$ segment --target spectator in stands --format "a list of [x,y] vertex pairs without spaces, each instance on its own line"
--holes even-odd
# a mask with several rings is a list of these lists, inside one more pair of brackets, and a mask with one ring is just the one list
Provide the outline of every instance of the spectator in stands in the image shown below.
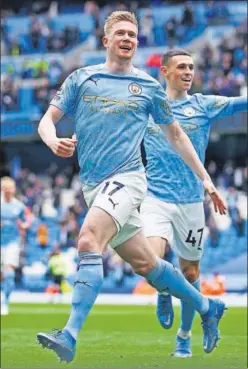
[[39,43],[40,36],[41,30],[41,26],[39,21],[36,15],[34,13],[31,17],[29,35],[30,33],[31,40],[31,44],[34,50],[35,49],[37,51]]
[[244,181],[244,172],[243,168],[239,167],[238,167],[234,169],[234,175],[233,177],[234,181],[234,185],[237,190],[241,191],[243,189]]
[[241,216],[239,209],[237,208],[236,214],[235,225],[236,230],[238,238],[239,237],[243,237],[245,234],[244,230],[245,228],[245,224],[244,220]]
[[93,43],[95,48],[101,48],[103,47],[102,42],[102,38],[104,34],[103,25],[102,23],[101,25],[101,18],[100,9],[98,5],[95,1],[86,1],[84,5],[84,12],[93,18],[94,26],[94,40],[92,40]]
[[42,248],[46,247],[48,244],[48,229],[46,224],[42,222],[38,225],[37,233],[38,245]]
[[70,47],[75,45],[79,43],[80,41],[80,31],[78,26],[76,25],[72,26],[66,26],[64,30],[64,43],[65,47]]
[[233,177],[234,169],[233,167],[234,165],[232,160],[227,160],[224,166],[221,174],[224,180],[225,189],[231,186],[233,186]]
[[61,291],[61,285],[67,275],[68,266],[68,262],[65,257],[62,253],[58,245],[56,245],[50,255],[50,257],[48,263],[48,275],[50,278],[55,284],[59,289],[60,293]]
[[223,23],[226,23],[228,21],[230,14],[227,5],[225,1],[216,1],[215,3],[217,19],[219,20],[219,22],[220,24],[222,20]]
[[220,233],[217,226],[216,222],[213,217],[214,216],[210,215],[209,220],[207,225],[209,229],[210,245],[211,248],[217,248],[219,243],[220,235]]
[[237,213],[237,207],[238,193],[235,189],[234,187],[229,187],[228,190],[228,192],[226,200],[228,207],[228,212],[233,224],[234,224],[236,219]]
[[214,63],[214,53],[213,48],[212,48],[210,43],[206,43],[201,50],[201,64],[204,71],[207,71],[213,67]]
[[[0,21],[1,27],[1,46],[3,42],[3,45],[4,51],[6,54],[10,54],[10,48],[11,44],[9,36],[8,28],[6,22],[6,17],[3,16],[1,12],[1,23]],[[2,55],[4,55],[3,53]]]
[[21,75],[22,79],[26,79],[33,78],[33,73],[32,62],[27,60],[24,60],[24,61],[22,65]]
[[167,23],[166,22],[164,27],[167,35],[168,45],[169,48],[173,48],[176,44],[178,40],[177,37],[177,31],[178,23],[176,17],[171,17]]
[[46,87],[42,87],[35,89],[35,96],[36,104],[39,106],[41,113],[45,113],[45,112],[47,108],[47,104],[51,101],[49,98],[48,88]]
[[205,15],[207,19],[209,24],[219,24],[226,23],[229,17],[229,14],[228,9],[224,1],[208,1],[206,5],[206,8]]
[[20,44],[19,44],[17,39],[10,39],[9,42],[9,54],[13,56],[17,56],[21,54],[21,49]]
[[230,79],[226,77],[224,77],[219,85],[219,94],[222,96],[227,96],[232,97],[241,95],[239,93],[238,85],[233,80],[233,84]]
[[65,238],[63,245],[65,247],[75,247],[77,238],[79,233],[79,223],[75,214],[73,210],[69,209],[62,224],[63,235]]
[[2,76],[1,85],[1,103],[3,111],[13,111],[18,110],[18,99],[17,95],[18,89],[17,83],[14,82],[14,81],[9,74],[6,74]]
[[39,29],[40,35],[38,47],[40,52],[47,52],[48,50],[47,48],[48,40],[52,38],[53,32],[47,19],[44,19],[44,20],[40,22],[40,31]]
[[194,26],[194,13],[193,9],[190,5],[186,3],[184,7],[183,15],[182,17],[181,24],[189,28]]
[[61,64],[58,60],[53,60],[49,63],[48,76],[50,87],[55,87],[59,84],[62,77],[63,69],[63,68]]
[[242,188],[245,193],[247,193],[248,187],[247,189],[248,185],[248,169],[247,164],[243,171],[243,176],[244,180],[243,184],[243,188]]
[[144,13],[140,20],[139,25],[140,29],[139,34],[139,45],[142,46],[154,46],[154,20],[151,9],[147,8]]

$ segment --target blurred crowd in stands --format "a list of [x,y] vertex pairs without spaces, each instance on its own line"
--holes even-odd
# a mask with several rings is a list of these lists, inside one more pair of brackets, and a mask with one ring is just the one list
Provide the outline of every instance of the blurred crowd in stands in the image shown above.
[[[191,93],[200,92],[207,94],[213,94],[229,96],[234,96],[245,95],[247,92],[247,19],[235,29],[232,34],[225,37],[217,44],[205,42],[198,50],[192,53],[195,57],[196,71]],[[18,111],[19,107],[19,99],[18,90],[20,87],[29,86],[33,87],[35,91],[35,101],[40,108],[41,114],[45,111],[56,91],[67,76],[73,71],[83,65],[75,65],[68,70],[62,60],[54,58],[50,61],[43,57],[32,59],[25,59],[19,72],[15,68],[11,62],[7,65],[6,72],[2,73],[1,82],[1,101],[3,112]],[[168,38],[170,46],[177,46],[180,39],[180,32],[185,35],[185,28],[190,27],[194,22],[194,12],[191,6],[186,4],[183,15],[181,20],[172,19],[164,26],[171,35]],[[153,45],[153,23],[151,19],[151,9],[147,8],[145,14],[141,21],[140,28],[140,37],[146,37],[148,41],[144,44]],[[161,75],[159,70],[162,54],[151,54],[147,59],[145,63],[145,70],[156,78],[164,85],[164,79]],[[224,3],[216,2],[216,15],[213,7],[207,4],[208,13],[208,18],[212,20],[219,14],[225,14],[224,7]],[[99,14],[99,7],[93,1],[89,1],[84,4],[84,9],[91,14]],[[39,37],[37,33],[39,28],[37,20],[34,15],[31,25],[33,30],[31,33],[34,43],[38,43]],[[100,40],[102,36],[102,28],[97,28],[96,32],[99,37],[98,47],[101,43]],[[119,9],[127,9],[124,4],[116,4],[115,7]],[[2,25],[3,39],[6,39],[6,32]],[[71,38],[74,33],[70,30],[66,30],[67,33]],[[109,12],[113,10],[114,6],[105,7]],[[174,31],[170,28],[174,23]]]
[[[23,47],[18,37],[10,36],[6,21],[7,17],[15,15],[10,9],[3,10],[1,14],[1,30],[2,40],[1,47],[3,55],[14,55],[27,54],[28,52],[59,52],[80,42],[80,30],[79,25],[75,24],[60,30],[53,30],[53,18],[60,14],[63,14],[63,5],[59,2],[52,2],[51,5],[44,8],[35,6],[21,9],[21,14],[30,17],[30,23],[28,35],[27,34],[29,49]],[[94,45],[97,49],[102,47],[101,37],[103,36],[103,31],[104,21],[111,12],[117,10],[129,10],[137,14],[138,8],[145,8],[144,16],[140,18],[140,46],[154,46],[154,31],[155,21],[150,7],[163,5],[162,2],[154,5],[153,2],[134,2],[120,1],[100,7],[97,2],[90,0],[81,5],[78,5],[76,9],[78,13],[86,14],[93,18],[93,30],[92,35],[95,39]],[[164,31],[168,39],[169,47],[173,47],[177,43],[183,39],[187,33],[188,29],[194,26],[196,21],[192,2],[186,2],[181,19],[175,16],[164,22]],[[230,15],[226,4],[222,1],[207,1],[205,4],[205,18],[208,24],[225,24],[229,19]]]
[[[194,53],[191,55],[196,56],[195,61],[196,68],[194,82],[190,91],[192,94],[198,92],[206,94],[211,94],[227,96],[238,96],[247,94],[247,24],[247,18],[240,26],[236,28],[232,35],[224,36],[217,46],[210,41],[206,43]],[[161,84],[164,84],[164,79],[159,72],[159,67],[161,63],[161,54],[156,54],[154,55],[150,55],[146,63],[147,67],[151,68],[153,76],[159,80]]]
[[[35,262],[48,266],[47,277],[54,281],[60,280],[60,284],[67,279],[67,268],[63,270],[62,276],[58,276],[61,270],[59,261],[66,252],[68,269],[69,270],[76,265],[76,248],[79,231],[87,212],[87,207],[83,197],[76,167],[68,166],[61,170],[53,162],[43,174],[34,174],[30,170],[21,167],[19,160],[19,165],[11,163],[9,167],[9,174],[16,180],[18,192],[17,197],[27,205],[26,215],[31,223],[31,227],[23,237],[23,244],[22,263],[19,270],[20,278],[22,268]],[[221,169],[214,161],[210,161],[207,167],[210,174],[226,201],[228,209],[228,215],[216,217],[210,198],[206,198],[204,205],[206,218],[205,238],[209,238],[208,247],[218,249],[221,234],[225,229],[232,228],[237,238],[244,237],[246,233],[245,228],[247,224],[247,197],[248,167],[236,167],[233,161],[227,161]],[[126,278],[134,276],[131,266],[123,261],[109,246],[104,254],[104,277],[110,276],[116,287],[121,287],[125,282]],[[50,257],[54,261],[49,263]],[[64,288],[68,288],[65,283]]]
[[238,96],[247,94],[247,19],[240,26],[236,28],[233,35],[224,37],[217,48],[212,47],[210,43],[204,46],[204,47],[200,52],[200,61],[196,73],[192,90],[192,93],[200,91],[205,94],[213,94],[227,96]]
[[220,189],[226,201],[228,212],[228,217],[215,217],[213,212],[211,210],[211,201],[207,197],[204,204],[205,208],[205,212],[207,233],[210,238],[210,246],[214,248],[218,247],[221,231],[229,227],[233,227],[238,238],[245,236],[245,219],[247,219],[247,203],[248,167],[235,167],[233,161],[228,160],[220,171],[214,161],[210,161],[208,165],[208,171],[215,183],[218,189]]
[[[62,249],[76,246],[76,242],[79,231],[87,212],[87,206],[84,200],[77,170],[77,166],[69,165],[63,169],[59,169],[55,163],[52,163],[46,171],[39,175],[33,173],[29,170],[20,167],[20,160],[18,165],[12,161],[10,169],[10,174],[16,180],[18,191],[18,198],[25,203],[29,210],[29,215],[33,220],[36,225],[37,239],[37,244],[41,247],[51,246],[49,242],[48,232],[45,224],[42,220],[52,219],[58,224],[58,236],[56,239]],[[217,165],[215,161],[211,160],[208,164],[207,168],[215,184],[223,195],[226,201],[228,209],[228,225],[233,226],[236,230],[238,236],[242,237],[244,234],[244,219],[247,219],[247,211],[246,207],[247,203],[248,167],[237,167],[233,161],[229,160],[221,167]],[[218,233],[227,226],[221,223],[222,220],[227,221],[222,217],[215,219],[210,199],[207,198],[205,202],[206,224],[209,230],[209,234],[213,240],[212,244],[213,248],[218,246]]]

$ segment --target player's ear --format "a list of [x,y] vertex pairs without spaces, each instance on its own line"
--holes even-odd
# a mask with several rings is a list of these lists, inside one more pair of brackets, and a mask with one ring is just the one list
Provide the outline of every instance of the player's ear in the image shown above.
[[164,76],[166,76],[168,71],[168,70],[167,66],[162,65],[160,68],[161,71]]
[[102,42],[104,47],[107,47],[108,41],[108,39],[106,35],[105,34],[102,38]]

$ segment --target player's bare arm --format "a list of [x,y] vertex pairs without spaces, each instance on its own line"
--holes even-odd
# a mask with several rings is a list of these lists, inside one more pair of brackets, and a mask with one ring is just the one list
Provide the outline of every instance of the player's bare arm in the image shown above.
[[212,183],[211,179],[199,158],[190,140],[177,121],[175,121],[171,124],[165,125],[160,125],[160,127],[166,136],[169,142],[176,152],[181,156],[184,161],[196,174],[202,181],[204,187],[206,191],[210,196],[214,204],[215,211],[219,211],[220,214],[225,214],[226,207],[224,201],[219,193]]
[[76,146],[77,141],[74,136],[71,138],[58,138],[56,134],[56,130],[55,125],[63,116],[64,112],[58,108],[52,105],[51,104],[41,120],[38,128],[38,132],[41,138],[46,145],[52,150],[55,155],[65,158],[71,157],[74,153]]
[[30,228],[31,224],[31,222],[27,220],[28,221],[23,222],[20,220],[17,221],[18,227],[22,230],[28,230]]

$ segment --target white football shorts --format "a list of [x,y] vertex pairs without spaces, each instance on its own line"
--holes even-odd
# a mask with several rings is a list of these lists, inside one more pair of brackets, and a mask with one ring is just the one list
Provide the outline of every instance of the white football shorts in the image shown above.
[[119,174],[105,180],[97,186],[92,188],[92,187],[83,185],[83,191],[85,200],[89,208],[93,206],[100,208],[107,212],[113,219],[117,227],[118,232],[109,243],[114,248],[120,245],[129,239],[141,230],[143,226],[140,215],[137,209],[146,196],[147,190],[147,184],[146,177],[144,172],[136,171],[138,172],[130,172]]
[[167,239],[176,254],[185,260],[194,261],[200,260],[203,250],[203,235],[205,223],[205,216],[202,202],[187,204],[180,204],[168,203],[151,196],[147,196],[141,205],[140,212],[142,221],[144,222],[144,230],[146,237],[158,236]]
[[11,265],[16,268],[17,267],[19,266],[20,258],[20,244],[16,243],[11,243],[5,246],[1,246],[1,264],[4,268],[5,265]]

